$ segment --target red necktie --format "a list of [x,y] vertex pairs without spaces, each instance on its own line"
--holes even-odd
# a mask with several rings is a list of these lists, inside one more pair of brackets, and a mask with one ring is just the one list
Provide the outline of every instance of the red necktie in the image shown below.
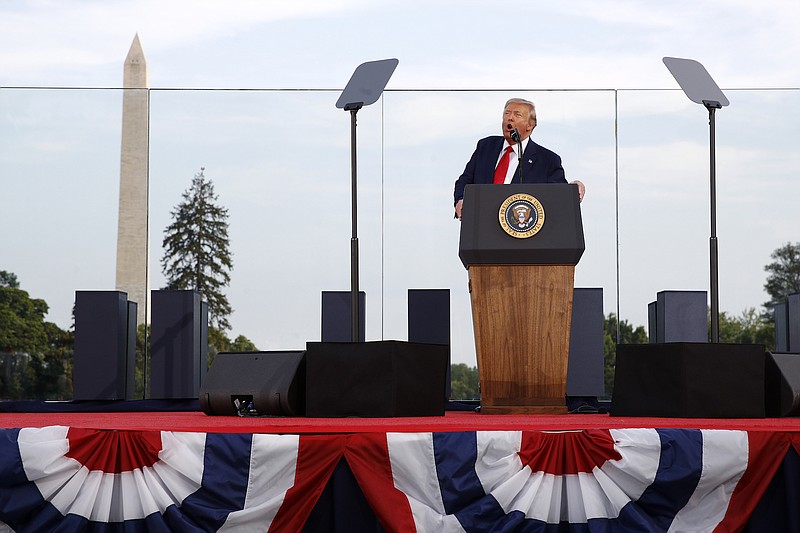
[[509,165],[510,157],[510,153],[513,149],[513,145],[509,145],[504,152],[495,170],[493,182],[495,184],[503,184],[505,181]]

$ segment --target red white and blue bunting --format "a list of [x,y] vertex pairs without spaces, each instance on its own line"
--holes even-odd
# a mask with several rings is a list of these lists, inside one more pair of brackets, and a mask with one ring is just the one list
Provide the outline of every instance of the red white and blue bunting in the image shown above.
[[589,430],[573,432],[518,432],[370,433],[309,435],[235,434],[90,430],[57,426],[0,430],[0,520],[16,531],[300,531],[339,461],[344,458],[372,510],[386,531],[460,532],[517,531],[734,531],[742,527],[797,437],[792,434],[719,430],[660,429]]

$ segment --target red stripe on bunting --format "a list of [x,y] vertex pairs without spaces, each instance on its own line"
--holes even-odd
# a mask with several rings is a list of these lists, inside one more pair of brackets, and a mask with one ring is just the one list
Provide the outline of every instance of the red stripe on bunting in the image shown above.
[[790,445],[794,445],[797,451],[800,438],[797,434],[760,432],[750,431],[748,435],[748,464],[731,497],[726,514],[723,519],[714,530],[715,533],[732,532],[737,532],[743,529],[768,487],[785,457]]
[[348,463],[365,497],[383,528],[388,532],[408,533],[417,531],[410,504],[405,494],[394,486],[386,433],[368,433],[350,436],[345,454]]
[[68,429],[67,438],[69,442],[69,449],[65,456],[74,459],[91,471],[101,471],[105,473],[114,474],[131,471],[151,466],[159,460],[158,455],[162,448],[161,433],[157,431],[115,431],[75,428]]
[[523,465],[529,465],[533,472],[543,472],[554,475],[563,475],[592,472],[595,467],[599,467],[610,460],[620,460],[621,456],[614,446],[614,441],[608,430],[587,430],[579,432],[564,432],[552,433],[523,431],[519,456]]
[[269,531],[281,532],[288,531],[301,531],[344,452],[345,441],[347,437],[343,435],[311,436],[300,435],[299,439],[295,478],[295,484],[287,491],[283,502],[270,526]]

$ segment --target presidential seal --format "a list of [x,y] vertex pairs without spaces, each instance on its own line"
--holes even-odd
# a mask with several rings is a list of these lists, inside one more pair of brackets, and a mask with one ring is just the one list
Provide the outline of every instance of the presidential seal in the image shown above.
[[528,238],[538,233],[544,224],[545,216],[544,210],[542,204],[534,197],[527,194],[514,194],[506,199],[499,208],[499,222],[504,231],[513,237],[518,238]]

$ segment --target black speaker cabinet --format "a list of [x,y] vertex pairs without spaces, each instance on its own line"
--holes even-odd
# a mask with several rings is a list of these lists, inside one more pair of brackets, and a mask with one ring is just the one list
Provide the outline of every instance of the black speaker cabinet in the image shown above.
[[[348,291],[322,291],[321,342],[347,342],[352,341],[352,293]],[[362,342],[365,340],[366,306],[366,293],[360,290],[358,303],[359,309],[359,335],[358,340]]]
[[789,329],[788,300],[783,300],[773,304],[775,339],[775,350],[782,353],[789,352]]
[[765,418],[765,361],[767,353],[763,345],[749,345],[698,343],[667,343],[665,344],[618,345],[611,411],[613,416],[634,416],[700,418]]
[[574,288],[566,389],[567,396],[575,397],[599,397],[604,395],[604,333],[603,288]]
[[[443,344],[449,347],[451,343],[450,312],[450,289],[408,289],[408,341],[415,343]],[[448,361],[445,382],[445,398],[451,398],[451,384],[450,365]]]
[[135,361],[137,304],[127,300],[127,293],[118,291],[75,291],[75,339],[73,381],[73,400],[118,400],[133,399],[135,395]]
[[650,336],[650,342],[661,343],[694,342],[702,343],[708,341],[708,312],[707,295],[706,291],[669,290],[658,292],[656,302],[653,310],[648,305],[648,316]]
[[378,341],[361,343],[342,343],[308,342],[306,348],[306,415],[310,417],[334,418],[339,417],[392,417],[415,416],[443,416],[445,405],[445,379],[449,353],[448,345],[413,343],[394,341]]
[[305,409],[305,352],[301,351],[273,352],[220,352],[214,359],[200,389],[200,402],[203,412],[208,415],[239,415],[303,416]]
[[800,353],[800,293],[792,293],[787,296],[788,342],[788,347],[787,352],[796,353]]
[[772,353],[767,357],[766,376],[766,405],[768,417],[800,416],[800,353]]
[[193,398],[198,396],[202,378],[207,370],[207,314],[204,314],[201,293],[189,290],[153,290],[151,294],[152,303],[151,314],[151,327],[150,399],[161,399]]

